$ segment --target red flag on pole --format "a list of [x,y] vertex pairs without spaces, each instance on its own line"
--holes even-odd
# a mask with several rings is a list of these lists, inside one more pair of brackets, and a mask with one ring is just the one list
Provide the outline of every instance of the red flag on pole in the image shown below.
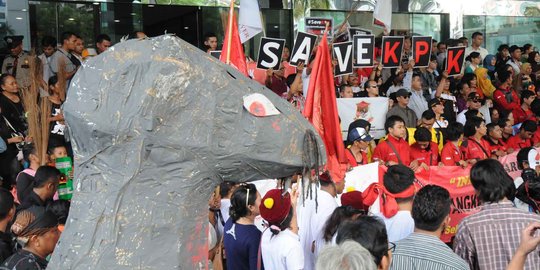
[[234,12],[234,1],[231,1],[230,9],[228,18],[227,29],[225,33],[224,43],[222,49],[220,60],[221,61],[232,66],[248,77],[247,67],[246,60],[242,44],[240,41],[236,19]]
[[312,71],[310,77],[307,97],[303,113],[306,118],[311,122],[322,138],[326,148],[327,158],[327,169],[330,173],[334,182],[338,182],[343,181],[347,165],[344,146],[339,122],[333,76],[333,72],[326,34],[325,33],[317,49],[316,56],[312,64]]

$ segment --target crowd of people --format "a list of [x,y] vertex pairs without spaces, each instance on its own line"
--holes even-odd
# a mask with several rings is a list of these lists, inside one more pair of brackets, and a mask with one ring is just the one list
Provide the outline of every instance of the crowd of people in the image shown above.
[[[353,73],[335,78],[335,91],[338,98],[369,97],[387,97],[389,101],[385,124],[386,137],[375,139],[371,132],[371,120],[360,117],[350,124],[345,140],[348,169],[374,162],[387,168],[380,182],[372,184],[364,191],[344,190],[344,179],[333,179],[328,172],[321,173],[309,196],[300,196],[307,187],[295,183],[289,187],[277,184],[264,192],[254,184],[222,183],[210,200],[209,218],[211,239],[209,257],[216,269],[539,269],[540,257],[537,247],[540,240],[536,231],[540,226],[540,155],[534,147],[540,146],[540,102],[537,97],[540,84],[540,53],[531,45],[501,45],[496,53],[491,54],[483,47],[483,34],[474,32],[470,41],[466,38],[433,43],[430,64],[419,69],[412,60],[411,38],[405,38],[400,68],[386,68],[380,64],[380,49],[376,49],[375,67],[354,69]],[[0,178],[0,269],[45,269],[66,221],[69,209],[69,200],[59,198],[58,185],[73,176],[61,173],[54,165],[59,158],[74,157],[62,110],[71,79],[87,58],[95,54],[85,47],[83,38],[74,33],[65,32],[58,43],[54,37],[43,37],[39,54],[30,54],[22,50],[22,36],[12,36],[5,39],[11,54],[4,59],[0,79]],[[449,191],[436,185],[423,186],[416,180],[415,171],[428,170],[433,166],[470,166],[470,179],[482,204],[479,211],[463,219],[451,244],[439,240],[449,222],[452,203]],[[299,111],[303,110],[313,63],[301,63],[295,67],[288,64],[290,50],[285,47],[280,68],[267,70],[264,85],[288,101]],[[450,77],[444,69],[446,47],[467,46],[463,74]],[[28,113],[36,99],[26,97],[32,92],[42,105],[47,136],[41,136],[41,143],[31,136],[32,123]],[[523,171],[521,178],[511,179],[497,158],[517,152],[518,168]],[[113,45],[109,36],[103,34],[96,37],[95,52],[99,55]],[[217,35],[207,34],[204,43],[206,52],[217,51]],[[133,32],[131,38],[146,38],[143,32]],[[372,206],[381,199],[380,210],[374,213]]]
[[[220,229],[220,222],[224,223],[224,230],[217,229],[217,239],[222,235],[224,242],[215,241],[214,250],[223,249],[218,259],[228,269],[376,269],[538,269],[540,265],[539,245],[540,211],[540,153],[534,148],[540,146],[540,102],[537,97],[540,84],[540,53],[531,45],[502,45],[492,54],[482,47],[484,36],[476,31],[470,38],[451,39],[444,42],[433,40],[431,57],[428,67],[416,68],[412,57],[411,38],[406,36],[400,68],[385,68],[380,62],[381,48],[375,48],[375,66],[371,68],[355,68],[351,74],[334,78],[336,98],[387,97],[389,102],[384,128],[387,134],[378,140],[372,136],[370,119],[358,117],[349,125],[345,143],[348,169],[374,162],[387,168],[380,182],[370,185],[364,192],[353,190],[344,192],[344,179],[332,179],[327,171],[320,175],[317,197],[300,198],[294,188],[279,187],[260,198],[255,185],[234,185],[225,182],[220,189],[229,194],[219,200],[211,199],[210,208],[211,224]],[[465,217],[458,225],[457,233],[450,243],[441,242],[441,236],[449,224],[453,205],[449,191],[437,185],[422,185],[415,177],[416,171],[433,169],[433,166],[457,166],[470,169],[470,180],[481,203],[478,212]],[[300,63],[296,68],[288,65],[289,49],[285,48],[279,68],[267,70],[265,85],[276,94],[286,99],[299,111],[303,110],[308,88],[312,63]],[[466,46],[465,59],[461,75],[451,76],[444,70],[447,47]],[[517,154],[517,165],[523,176],[512,179],[498,159],[512,153]],[[217,50],[216,35],[208,35],[205,43],[210,51]],[[372,206],[378,199],[383,201],[375,213]],[[222,219],[220,213],[231,213],[231,219]],[[264,221],[260,227],[259,214]],[[215,252],[211,257],[216,262]],[[240,217],[232,213],[243,213]]]

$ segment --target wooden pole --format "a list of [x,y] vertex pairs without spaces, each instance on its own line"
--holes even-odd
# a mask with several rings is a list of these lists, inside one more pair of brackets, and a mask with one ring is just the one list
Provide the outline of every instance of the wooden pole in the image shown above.
[[227,34],[228,35],[227,40],[227,47],[226,64],[230,64],[230,53],[231,49],[232,31],[233,24],[234,6],[234,0],[231,0],[230,8],[229,13],[228,23]]

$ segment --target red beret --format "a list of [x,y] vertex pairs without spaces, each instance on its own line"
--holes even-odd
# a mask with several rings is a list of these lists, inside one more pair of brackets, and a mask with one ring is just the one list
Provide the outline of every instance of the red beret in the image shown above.
[[288,216],[291,208],[291,200],[290,195],[288,192],[282,195],[283,191],[282,189],[272,189],[267,192],[263,198],[259,207],[261,217],[271,224],[278,224],[282,223],[284,219]]
[[347,192],[342,194],[341,197],[341,202],[342,206],[350,206],[358,210],[361,210],[368,211],[369,207],[370,206],[366,206],[363,202],[362,192],[354,190],[354,191]]

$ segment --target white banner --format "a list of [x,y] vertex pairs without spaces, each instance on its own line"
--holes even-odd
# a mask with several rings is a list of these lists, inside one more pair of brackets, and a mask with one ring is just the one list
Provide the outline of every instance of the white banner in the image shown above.
[[341,120],[341,127],[343,139],[346,140],[349,125],[356,119],[363,119],[371,123],[370,135],[377,139],[385,136],[384,126],[388,109],[388,98],[384,97],[378,97],[374,98],[337,98],[338,113]]
[[238,25],[240,38],[242,43],[244,43],[259,33],[263,30],[259,6],[257,0],[241,0],[240,3],[239,16]]

